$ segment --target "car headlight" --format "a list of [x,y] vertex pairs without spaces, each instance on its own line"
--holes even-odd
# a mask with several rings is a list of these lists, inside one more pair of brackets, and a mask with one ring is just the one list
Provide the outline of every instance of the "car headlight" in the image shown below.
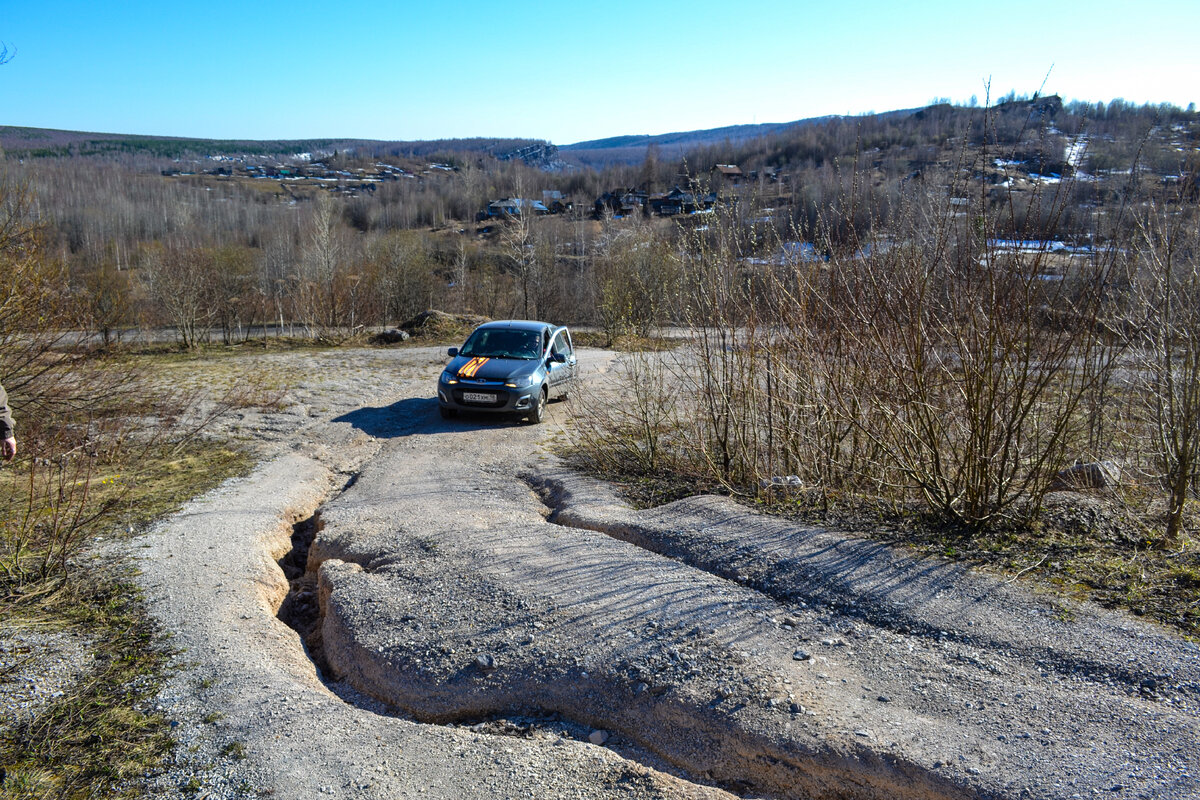
[[537,378],[536,374],[531,374],[529,375],[521,376],[514,378],[510,378],[505,385],[510,388],[524,388],[532,385],[537,382]]
[[455,384],[458,382],[456,376],[452,372],[448,371],[444,371],[441,375],[440,382],[447,384]]

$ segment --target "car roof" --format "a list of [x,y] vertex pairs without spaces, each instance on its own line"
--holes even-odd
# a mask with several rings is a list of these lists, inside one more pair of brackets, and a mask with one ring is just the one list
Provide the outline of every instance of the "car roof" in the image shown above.
[[517,330],[525,330],[540,331],[546,329],[554,330],[558,327],[546,322],[527,320],[499,320],[480,324],[477,329],[509,328]]

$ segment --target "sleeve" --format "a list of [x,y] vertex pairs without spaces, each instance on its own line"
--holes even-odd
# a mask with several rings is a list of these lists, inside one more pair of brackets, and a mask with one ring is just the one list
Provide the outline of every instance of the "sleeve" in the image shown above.
[[9,408],[7,402],[7,395],[2,385],[0,385],[0,440],[6,439],[14,435],[14,422]]

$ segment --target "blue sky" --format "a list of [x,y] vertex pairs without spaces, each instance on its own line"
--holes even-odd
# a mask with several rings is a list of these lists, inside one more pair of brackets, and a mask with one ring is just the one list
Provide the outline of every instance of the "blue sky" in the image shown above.
[[249,139],[339,137],[406,140],[479,136],[544,138],[560,144],[621,134],[656,133],[923,106],[938,96],[960,101],[1005,93],[1056,92],[1070,99],[1200,103],[1200,1],[990,2],[715,2],[711,0],[577,3],[390,2],[363,0],[355,4],[260,1],[86,2],[47,0],[0,0],[0,39],[17,55],[0,69],[0,124],[121,133]]

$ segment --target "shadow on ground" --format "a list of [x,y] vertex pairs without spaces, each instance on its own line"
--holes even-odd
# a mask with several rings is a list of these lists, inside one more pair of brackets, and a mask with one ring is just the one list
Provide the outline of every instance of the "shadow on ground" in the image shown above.
[[406,436],[445,433],[458,433],[484,429],[516,426],[522,424],[516,418],[490,414],[473,414],[461,412],[454,418],[447,420],[440,417],[436,398],[408,398],[389,405],[378,407],[363,407],[334,418],[334,422],[348,423],[356,429],[376,438],[394,438]]

